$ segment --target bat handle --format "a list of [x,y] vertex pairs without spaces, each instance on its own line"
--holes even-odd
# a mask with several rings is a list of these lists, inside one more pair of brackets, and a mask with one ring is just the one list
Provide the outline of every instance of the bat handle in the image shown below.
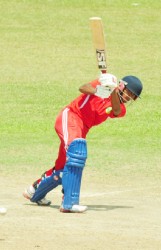
[[107,72],[107,70],[105,69],[100,71],[102,72],[102,74],[108,73]]

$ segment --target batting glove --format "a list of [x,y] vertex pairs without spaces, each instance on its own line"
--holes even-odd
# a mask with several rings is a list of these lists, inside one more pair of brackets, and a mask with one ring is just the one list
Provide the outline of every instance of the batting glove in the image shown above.
[[118,88],[122,93],[125,87],[125,82],[121,80],[119,82]]
[[99,78],[99,82],[100,82],[102,86],[107,86],[112,89],[116,88],[117,86],[117,80],[116,76],[113,75],[108,73],[101,73],[100,77]]
[[96,90],[96,91],[95,95],[102,98],[108,98],[111,94],[113,92],[114,88],[112,89],[107,86],[97,85]]

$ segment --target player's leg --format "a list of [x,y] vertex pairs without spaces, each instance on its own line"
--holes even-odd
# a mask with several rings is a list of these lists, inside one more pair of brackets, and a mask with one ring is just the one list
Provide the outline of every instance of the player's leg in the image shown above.
[[61,184],[61,171],[64,167],[66,160],[66,153],[65,146],[63,138],[62,121],[62,114],[61,112],[56,120],[55,126],[58,127],[56,131],[59,137],[61,142],[59,148],[58,157],[56,161],[55,162],[55,167],[46,171],[43,175],[24,191],[23,196],[33,202],[37,202],[40,205],[50,205],[51,201],[46,200],[45,196],[47,193]]
[[43,179],[48,177],[51,176],[55,168],[55,167],[52,168],[44,172],[39,179],[34,182],[33,185],[33,186],[36,190]]
[[67,159],[66,164],[64,168],[62,180],[64,194],[64,198],[60,210],[62,212],[83,212],[87,210],[87,208],[88,207],[79,205],[80,190],[81,184],[82,174],[85,164],[87,156],[87,151],[86,140],[81,138],[80,138],[73,140],[71,144],[69,146],[67,152]]
[[[38,180],[37,180],[31,185],[24,190],[23,195],[25,198],[31,200],[34,195],[36,190],[43,179],[48,177],[51,176],[54,170],[54,168],[52,168],[44,172]],[[47,206],[51,204],[51,201],[46,199],[44,196],[42,199],[37,202],[39,204],[37,205],[42,205]]]
[[[80,206],[79,203],[79,198],[81,182],[83,168],[85,164],[85,161],[87,156],[87,152],[85,139],[81,139],[85,138],[88,131],[88,128],[84,126],[84,125],[81,119],[74,113],[68,109],[65,109],[63,113],[63,121],[62,125],[64,133],[63,134],[64,138],[63,138],[67,152],[67,160],[63,173],[63,183],[64,199],[62,205],[60,209],[61,212],[83,212],[88,208],[85,206]],[[76,160],[77,163],[81,157],[82,154],[82,165],[77,168],[77,164],[73,166],[73,163],[69,161],[72,165],[70,168],[68,162],[70,151],[74,150],[78,151],[78,155],[73,156],[73,161],[75,156]],[[72,204],[70,204],[70,208],[66,206],[66,198],[69,194],[68,195],[68,191],[76,194]],[[82,138],[78,140],[75,141],[76,137],[77,138]],[[73,184],[76,189],[72,190],[71,189],[73,188]],[[74,176],[74,179],[70,179],[71,176]],[[69,185],[71,184],[72,186]],[[65,208],[64,206],[65,203]]]
[[51,176],[45,177],[47,178],[42,179],[38,187],[35,191],[34,195],[33,196],[30,200],[33,202],[37,202],[39,205],[39,201],[43,199],[46,195],[46,194],[52,190],[57,187],[57,186],[62,184],[61,171],[56,171],[54,170]]
[[48,192],[57,187],[57,186],[62,184],[61,180],[61,176],[62,170],[65,164],[66,160],[66,152],[64,148],[64,145],[63,140],[60,144],[58,156],[58,158],[56,161],[57,164],[59,164],[60,169],[57,169],[56,171],[55,167],[47,171],[42,175],[40,179],[37,180],[30,186],[24,191],[23,196],[33,202],[35,202],[39,205],[50,205],[51,202],[45,198],[44,198]]
[[[33,184],[35,185],[30,186],[27,191],[28,197],[27,196],[25,191],[24,195],[25,197],[30,199],[31,201],[36,202],[41,205],[49,205],[51,201],[48,201],[44,198],[46,194],[54,188],[61,184],[61,180],[60,173],[59,171],[63,169],[66,161],[66,150],[71,141],[75,138],[80,137],[85,137],[86,133],[86,129],[87,128],[83,129],[82,122],[79,117],[71,112],[69,112],[69,109],[65,109],[57,118],[55,125],[55,129],[61,141],[58,157],[55,163],[55,168],[52,169],[45,172],[45,177],[44,179],[44,175]],[[44,204],[41,203],[43,202]]]

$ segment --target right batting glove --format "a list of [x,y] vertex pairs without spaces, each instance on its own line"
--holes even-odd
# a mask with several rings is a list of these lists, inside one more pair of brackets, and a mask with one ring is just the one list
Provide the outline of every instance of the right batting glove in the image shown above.
[[100,82],[102,86],[107,86],[112,89],[115,89],[113,88],[117,87],[117,80],[116,76],[113,75],[108,73],[101,73],[100,77],[99,78],[99,82]]

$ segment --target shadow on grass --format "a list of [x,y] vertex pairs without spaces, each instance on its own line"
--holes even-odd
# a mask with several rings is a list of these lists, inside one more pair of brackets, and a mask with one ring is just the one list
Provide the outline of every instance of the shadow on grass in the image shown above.
[[46,207],[49,208],[59,209],[60,207],[60,205],[51,205],[47,206],[43,205],[39,205],[36,203],[26,203],[23,205],[28,206],[36,206],[44,208]]
[[130,206],[121,206],[107,205],[86,205],[88,206],[88,210],[101,211],[105,211],[117,209],[130,209],[134,207]]
[[[88,209],[88,210],[99,211],[107,211],[117,209],[130,209],[134,207],[130,206],[121,206],[117,205],[119,206],[107,205],[87,205]],[[23,204],[26,206],[33,206],[44,207],[42,208],[46,207],[54,209],[59,209],[60,207],[60,205],[56,205],[44,206],[37,205],[36,203],[31,203],[29,204]]]
[[[130,209],[134,207],[130,206],[121,206],[117,205],[119,206],[105,205],[87,205],[88,209],[88,210],[101,211],[107,211],[117,209]],[[50,205],[51,208],[58,209],[61,207],[57,205]]]

